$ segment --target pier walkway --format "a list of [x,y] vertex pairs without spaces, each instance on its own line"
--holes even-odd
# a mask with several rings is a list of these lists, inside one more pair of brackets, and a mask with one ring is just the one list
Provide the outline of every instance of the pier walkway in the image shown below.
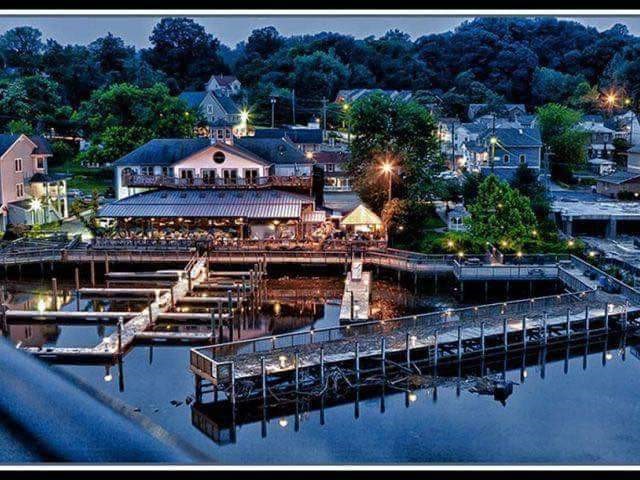
[[363,265],[362,261],[358,259],[353,261],[351,270],[347,274],[339,317],[340,321],[350,321],[367,320],[370,315],[371,277],[371,273],[363,271]]

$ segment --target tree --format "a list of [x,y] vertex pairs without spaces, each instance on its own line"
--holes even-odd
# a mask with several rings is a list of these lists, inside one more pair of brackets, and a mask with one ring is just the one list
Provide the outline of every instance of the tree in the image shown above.
[[[348,169],[357,191],[365,203],[369,204],[374,210],[380,212],[388,195],[388,175],[392,175],[392,196],[418,203],[434,200],[434,181],[431,168],[438,155],[438,147],[435,133],[437,128],[434,119],[424,107],[414,102],[402,102],[381,94],[374,94],[353,103],[350,111],[353,135],[351,160]],[[384,172],[381,167],[387,161],[392,167],[392,173]]]
[[176,81],[180,88],[195,88],[200,89],[213,73],[228,73],[228,68],[222,60],[218,52],[219,41],[210,34],[206,32],[203,26],[188,18],[180,17],[178,18],[164,18],[154,27],[150,40],[152,44],[152,48],[146,51],[146,60],[154,67]]
[[6,130],[8,134],[18,135],[23,134],[29,136],[35,133],[33,128],[31,124],[24,120],[12,120],[7,123]]
[[54,113],[61,104],[60,86],[55,81],[40,75],[33,76],[20,77],[10,81],[0,96],[0,113],[5,123],[11,119],[23,121],[31,125],[34,130],[42,131],[46,127],[43,122]]
[[518,168],[511,182],[511,186],[520,192],[520,194],[528,198],[538,221],[544,220],[548,215],[550,211],[550,204],[546,189],[538,180],[536,172],[525,164],[521,164]]
[[280,35],[276,28],[272,26],[269,26],[258,29],[254,29],[248,39],[245,48],[245,54],[248,56],[256,55],[260,58],[265,59],[277,52],[284,44],[285,42],[284,38]]
[[562,103],[567,102],[574,94],[578,85],[584,81],[584,77],[566,74],[546,67],[537,68],[534,74],[531,87],[533,100],[536,104],[543,104],[551,102]]
[[169,137],[174,138],[183,138],[191,136],[199,118],[197,112],[189,110],[181,100],[170,95],[167,86],[157,84],[149,88],[142,88],[128,84],[116,84],[94,92],[89,100],[83,103],[78,113],[78,117],[86,126],[86,132],[91,140],[91,147],[81,154],[82,158],[100,163],[115,161],[120,157],[153,138]]
[[44,46],[41,39],[42,35],[39,30],[28,26],[20,26],[7,31],[0,38],[0,54],[5,68],[9,67],[16,68],[23,74],[34,74],[40,64],[42,50]]
[[525,243],[533,239],[538,228],[535,215],[531,207],[530,200],[511,187],[504,181],[500,180],[494,175],[490,175],[480,184],[477,199],[469,208],[471,215],[469,221],[469,236],[489,242],[503,249],[514,250],[519,248]]
[[347,81],[349,74],[348,67],[345,65],[334,55],[321,52],[315,52],[311,55],[299,56],[294,59],[294,69],[293,73],[294,77],[293,84],[298,91],[303,90],[310,93],[306,95],[318,98],[326,97],[333,98],[339,88]]

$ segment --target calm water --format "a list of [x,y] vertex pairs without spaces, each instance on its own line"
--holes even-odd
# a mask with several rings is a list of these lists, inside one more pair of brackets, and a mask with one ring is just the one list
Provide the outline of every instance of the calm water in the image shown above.
[[[379,392],[360,400],[358,419],[354,402],[350,401],[324,409],[324,426],[320,420],[320,410],[301,407],[297,423],[295,413],[288,411],[268,421],[266,439],[259,418],[236,425],[235,443],[218,444],[191,424],[191,407],[184,401],[193,394],[193,377],[188,370],[188,347],[164,346],[159,347],[137,346],[124,358],[122,380],[117,368],[111,368],[112,381],[106,382],[104,366],[57,366],[100,390],[120,399],[139,415],[146,416],[180,439],[219,462],[248,464],[329,463],[415,463],[440,462],[530,463],[639,463],[640,427],[640,364],[630,338],[624,362],[618,345],[611,345],[606,366],[602,365],[603,353],[595,351],[586,355],[586,370],[582,350],[573,352],[565,375],[563,360],[547,361],[542,379],[540,365],[528,365],[525,383],[520,382],[520,370],[516,367],[506,372],[506,378],[518,383],[504,406],[492,397],[463,390],[457,396],[455,387],[438,387],[436,402],[433,389],[418,389],[409,398],[405,392],[386,392],[385,412],[381,413]],[[279,307],[266,307],[264,331],[284,331],[337,324],[339,305],[331,297],[331,286],[322,284],[327,297],[323,302],[282,302]],[[435,297],[431,290],[415,296],[391,282],[377,284],[375,308],[405,312],[444,308],[456,304],[451,285],[447,286],[445,294]],[[48,345],[91,344],[111,331],[111,326],[57,327],[56,334],[43,335]],[[219,417],[223,437],[228,435],[229,418]]]

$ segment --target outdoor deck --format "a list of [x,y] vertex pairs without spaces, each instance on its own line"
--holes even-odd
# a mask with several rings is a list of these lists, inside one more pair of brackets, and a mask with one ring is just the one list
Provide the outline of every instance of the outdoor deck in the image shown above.
[[288,176],[274,176],[260,177],[252,179],[238,178],[233,180],[217,177],[209,179],[201,178],[183,178],[161,175],[153,175],[131,174],[123,176],[123,187],[140,188],[159,188],[182,189],[187,188],[191,189],[195,188],[212,189],[240,189],[245,188],[249,189],[264,188],[297,188],[309,190],[312,186],[312,177]]

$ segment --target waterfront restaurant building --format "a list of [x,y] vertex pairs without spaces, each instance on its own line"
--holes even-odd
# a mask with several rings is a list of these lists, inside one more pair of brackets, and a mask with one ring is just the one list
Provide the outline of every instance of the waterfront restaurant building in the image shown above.
[[102,208],[98,217],[114,220],[117,234],[128,239],[170,239],[249,240],[301,240],[314,233],[326,221],[324,211],[318,211],[313,193],[313,162],[285,138],[275,139],[235,138],[232,134],[223,141],[205,138],[187,139],[154,139],[115,162],[115,177],[117,201]]

